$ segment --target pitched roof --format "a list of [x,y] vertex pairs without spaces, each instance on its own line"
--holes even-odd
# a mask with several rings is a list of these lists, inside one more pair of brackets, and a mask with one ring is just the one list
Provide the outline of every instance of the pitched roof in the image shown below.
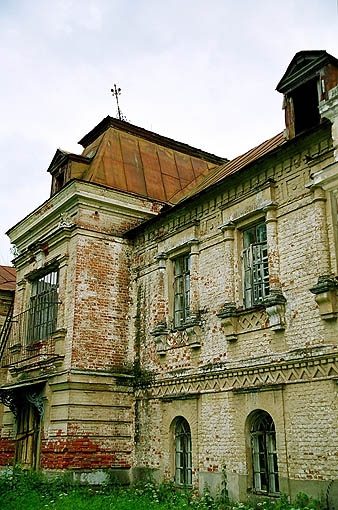
[[228,160],[159,135],[128,123],[108,116],[79,142],[85,147],[81,157],[93,158],[81,177],[84,180],[101,184],[117,189],[144,196],[148,198],[168,203],[172,203],[172,197],[190,184],[195,183],[201,176],[206,177],[214,167],[224,163]]
[[14,291],[16,286],[16,271],[14,267],[4,266],[0,266],[0,290],[7,290]]
[[94,141],[109,128],[113,128],[133,135],[139,138],[142,138],[158,145],[172,149],[178,152],[184,153],[216,164],[220,164],[223,162],[228,161],[228,159],[213,154],[161,135],[124,121],[108,116],[107,116],[77,143],[81,144],[85,148]]
[[238,172],[266,155],[286,142],[282,132],[272,137],[249,151],[222,165],[217,167],[204,178],[199,180],[196,186],[189,186],[172,197],[172,202],[176,204],[184,200],[189,197],[191,197],[226,178]]

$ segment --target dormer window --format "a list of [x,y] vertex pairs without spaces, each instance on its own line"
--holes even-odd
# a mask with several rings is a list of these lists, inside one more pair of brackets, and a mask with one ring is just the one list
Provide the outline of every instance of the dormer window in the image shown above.
[[52,195],[56,193],[61,190],[66,181],[66,165],[65,165],[57,170],[53,176],[52,187]]
[[61,168],[58,173],[58,174],[55,175],[55,185],[56,191],[59,191],[62,187],[64,185],[65,179],[65,169],[63,168]]
[[277,91],[281,92],[284,96],[285,122],[286,123],[285,136],[287,139],[291,139],[309,129],[319,125],[321,118],[319,112],[319,103],[327,98],[328,92],[337,85],[338,79],[338,60],[323,50],[313,50],[311,51],[301,51],[296,54],[290,63],[284,75],[277,86]]
[[293,102],[295,129],[295,134],[297,135],[303,131],[319,124],[320,118],[318,107],[319,102],[318,99],[318,79],[311,79],[294,90],[291,95]]

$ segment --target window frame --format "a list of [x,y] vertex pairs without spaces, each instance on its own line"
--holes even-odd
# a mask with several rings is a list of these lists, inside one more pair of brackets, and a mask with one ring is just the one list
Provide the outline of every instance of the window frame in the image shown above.
[[[173,286],[172,284],[173,292],[173,323],[174,329],[184,328],[186,322],[190,315],[191,302],[190,287],[191,261],[191,256],[190,252],[185,252],[176,256],[171,259],[172,264]],[[182,271],[176,272],[179,266],[181,266]]]
[[192,445],[191,430],[188,421],[182,417],[178,417],[175,422],[174,427],[174,465],[175,481],[176,485],[190,487],[192,486]]
[[294,128],[295,136],[319,125],[320,121],[319,105],[321,92],[320,89],[320,81],[317,76],[310,78],[290,92],[289,96],[292,100]]
[[270,414],[264,411],[259,411],[255,416],[251,424],[250,431],[252,469],[253,490],[257,493],[276,496],[280,493],[278,466],[278,456],[277,452],[275,424]]
[[28,318],[27,324],[26,345],[28,346],[47,339],[57,330],[57,318],[59,299],[58,301],[59,283],[59,271],[58,267],[53,267],[31,279],[31,293],[29,301]]
[[[269,275],[268,241],[265,218],[249,226],[246,226],[241,229],[242,245],[241,253],[242,271],[242,281],[243,303],[245,309],[247,309],[262,305],[266,297],[270,294]],[[259,229],[264,225],[264,229],[259,234]],[[252,235],[252,242],[249,241],[250,231]],[[264,239],[259,238],[264,231]]]

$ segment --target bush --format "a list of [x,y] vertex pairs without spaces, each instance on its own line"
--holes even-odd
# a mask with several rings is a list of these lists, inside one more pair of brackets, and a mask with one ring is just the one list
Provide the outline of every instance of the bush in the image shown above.
[[202,496],[198,497],[195,490],[187,489],[178,489],[173,483],[162,483],[158,485],[152,482],[140,483],[127,488],[110,483],[97,487],[82,486],[70,482],[70,478],[67,474],[49,479],[43,474],[25,470],[16,467],[6,469],[0,472],[0,492],[1,510],[43,510],[47,508],[51,510],[107,510],[177,510],[321,510],[325,510],[325,504],[304,494],[299,494],[293,504],[288,503],[287,499],[284,495],[277,499],[268,499],[246,503],[230,503],[226,492],[215,498],[211,496],[207,487]]

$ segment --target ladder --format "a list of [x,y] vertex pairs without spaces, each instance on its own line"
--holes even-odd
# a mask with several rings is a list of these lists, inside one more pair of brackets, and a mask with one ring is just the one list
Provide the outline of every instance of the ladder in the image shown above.
[[0,365],[1,367],[1,363],[6,346],[10,331],[12,323],[13,312],[14,306],[14,298],[12,301],[2,328],[0,332]]

